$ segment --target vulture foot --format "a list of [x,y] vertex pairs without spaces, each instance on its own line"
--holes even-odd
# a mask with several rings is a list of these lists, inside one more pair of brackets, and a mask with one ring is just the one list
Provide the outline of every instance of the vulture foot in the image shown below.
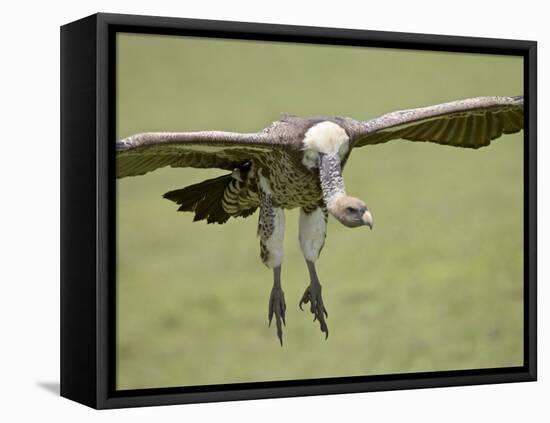
[[310,303],[310,310],[314,317],[313,321],[319,320],[320,328],[321,332],[325,333],[325,339],[329,338],[328,337],[328,329],[325,318],[329,316],[324,306],[322,297],[321,292],[321,286],[319,282],[313,281],[306,289],[299,303],[299,308],[303,311],[302,304]]
[[284,291],[280,287],[274,286],[271,292],[269,300],[269,310],[268,312],[269,326],[271,326],[273,316],[275,316],[275,319],[277,331],[277,336],[279,339],[281,346],[283,345],[282,332],[282,324],[286,326],[285,318],[286,306],[284,295]]

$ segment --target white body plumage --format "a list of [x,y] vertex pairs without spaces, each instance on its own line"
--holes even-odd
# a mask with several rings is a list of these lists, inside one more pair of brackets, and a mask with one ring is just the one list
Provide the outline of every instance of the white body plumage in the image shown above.
[[349,138],[344,129],[334,122],[328,121],[323,121],[312,126],[305,134],[303,142],[303,146],[304,154],[302,162],[309,169],[318,167],[318,161],[319,153],[329,154],[338,153],[341,159],[346,155],[349,149]]

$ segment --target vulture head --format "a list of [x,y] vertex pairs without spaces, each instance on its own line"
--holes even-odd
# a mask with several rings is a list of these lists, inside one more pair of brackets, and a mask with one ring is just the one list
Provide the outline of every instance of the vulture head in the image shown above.
[[341,223],[347,227],[353,228],[368,225],[372,230],[373,224],[373,218],[363,201],[357,198],[345,195],[335,199],[330,210],[331,214]]

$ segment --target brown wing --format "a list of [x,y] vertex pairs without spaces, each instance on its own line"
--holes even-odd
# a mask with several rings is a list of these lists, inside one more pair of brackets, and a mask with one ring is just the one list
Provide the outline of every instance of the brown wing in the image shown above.
[[283,142],[278,142],[268,129],[261,132],[248,134],[217,131],[189,132],[153,132],[136,134],[117,142],[117,178],[141,175],[166,166],[175,167],[216,168],[231,170],[241,163],[258,155],[268,154],[275,148],[285,146]]
[[462,100],[426,107],[395,112],[355,125],[351,131],[353,147],[358,147],[382,143],[396,139],[403,139],[413,141],[427,141],[445,145],[470,148],[477,148],[489,145],[492,140],[497,138],[504,134],[510,134],[522,130],[524,126],[523,105],[523,96],[515,97],[479,97]]

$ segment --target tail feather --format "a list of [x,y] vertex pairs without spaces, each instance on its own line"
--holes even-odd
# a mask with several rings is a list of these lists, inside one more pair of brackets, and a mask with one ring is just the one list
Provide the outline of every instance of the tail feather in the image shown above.
[[[223,208],[222,201],[225,190],[232,179],[231,173],[201,182],[181,189],[171,191],[164,194],[163,197],[172,201],[179,205],[178,211],[195,212],[194,221],[207,220],[207,223],[215,223],[224,224],[231,216]],[[246,217],[254,213],[256,208],[243,210],[238,216]]]

